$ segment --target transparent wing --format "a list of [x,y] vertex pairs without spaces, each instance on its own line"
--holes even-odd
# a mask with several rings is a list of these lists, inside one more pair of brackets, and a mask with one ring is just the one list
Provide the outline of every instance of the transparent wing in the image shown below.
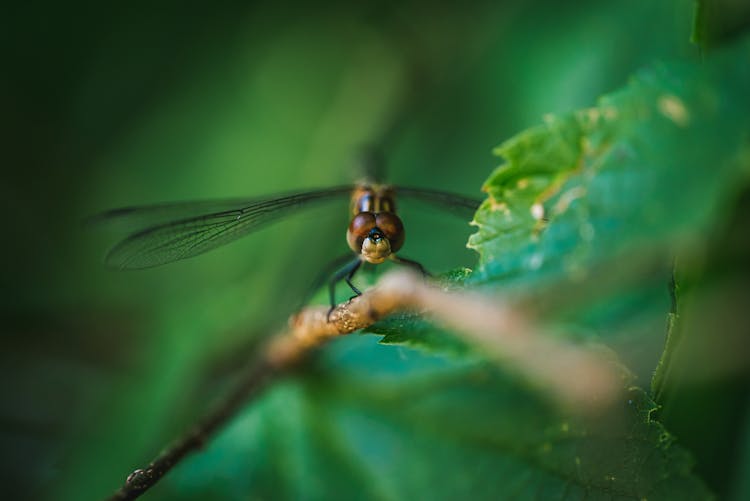
[[299,209],[327,201],[344,198],[352,193],[352,185],[317,190],[291,193],[254,199],[175,203],[117,209],[106,212],[92,218],[93,223],[121,224],[129,228],[127,236],[110,250],[105,259],[107,265],[121,269],[138,269],[156,266],[198,255],[235,240],[250,233],[265,224],[284,217]]
[[465,219],[472,219],[475,213],[482,201],[481,200],[443,191],[418,188],[403,187],[398,186],[394,187],[399,198],[408,198],[424,202],[438,208],[454,214]]

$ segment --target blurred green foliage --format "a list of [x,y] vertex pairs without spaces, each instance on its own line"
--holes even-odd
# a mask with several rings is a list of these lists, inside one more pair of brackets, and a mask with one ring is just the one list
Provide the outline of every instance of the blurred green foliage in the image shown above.
[[[740,35],[747,19],[735,14],[730,31],[700,15],[695,23],[690,2],[578,2],[575,7],[542,0],[446,6],[417,2],[250,5],[239,2],[106,5],[28,4],[9,7],[1,37],[8,52],[1,99],[6,123],[2,201],[6,216],[3,251],[2,449],[4,498],[94,499],[105,496],[210,406],[261,339],[281,326],[328,259],[345,251],[346,210],[317,210],[199,258],[143,272],[115,273],[100,266],[108,236],[80,228],[83,217],[109,207],[185,199],[249,196],[349,182],[353,155],[363,144],[378,144],[386,152],[392,181],[477,195],[481,183],[513,208],[514,227],[503,227],[485,207],[473,245],[485,245],[481,258],[463,246],[470,229],[452,218],[404,207],[408,235],[404,253],[435,272],[466,266],[479,271],[468,282],[530,298],[561,331],[610,346],[645,389],[663,353],[673,258],[679,287],[667,361],[662,358],[660,392],[650,396],[637,388],[604,424],[569,420],[513,374],[488,365],[450,343],[423,342],[436,331],[414,319],[392,319],[375,331],[422,348],[382,344],[371,334],[337,340],[296,377],[277,386],[233,422],[204,452],[187,460],[145,498],[169,499],[482,497],[486,498],[615,497],[658,499],[704,497],[709,489],[725,498],[748,498],[748,404],[746,343],[747,213],[747,44]],[[513,192],[514,169],[527,169],[532,155],[533,189],[587,187],[589,197],[577,198],[542,231],[529,208],[539,194]],[[689,42],[692,26],[711,26],[713,41],[701,52]],[[596,105],[618,109],[617,119],[593,121],[590,111]],[[686,128],[679,125],[679,110],[658,97],[677,97],[691,115]],[[513,135],[498,151],[510,163],[496,173],[490,150]]]

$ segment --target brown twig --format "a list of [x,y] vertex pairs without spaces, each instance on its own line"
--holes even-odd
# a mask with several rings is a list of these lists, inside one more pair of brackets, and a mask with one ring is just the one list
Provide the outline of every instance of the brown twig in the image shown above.
[[442,324],[463,334],[467,340],[482,348],[486,355],[514,368],[567,406],[586,411],[606,407],[619,393],[627,376],[600,351],[577,346],[547,335],[531,314],[498,299],[462,292],[447,292],[430,285],[411,273],[395,272],[383,277],[377,286],[362,295],[336,307],[328,318],[328,307],[307,307],[291,319],[287,330],[268,344],[257,361],[249,366],[237,387],[210,413],[191,430],[158,455],[149,465],[130,474],[124,485],[108,499],[114,501],[135,499],[159,481],[165,474],[188,454],[197,450],[245,404],[257,395],[278,376],[292,368],[315,348],[330,339],[367,327],[394,311],[408,309],[420,310]]
[[[236,387],[219,404],[216,408],[202,419],[190,430],[166,448],[146,466],[135,470],[127,478],[123,486],[109,497],[107,501],[122,501],[136,499],[158,482],[161,478],[187,455],[202,448],[203,444],[211,438],[215,432],[230,420],[242,406],[255,397],[271,382],[292,368],[316,347],[332,337],[352,332],[370,325],[387,312],[393,310],[395,305],[388,305],[387,310],[363,310],[362,306],[369,303],[367,293],[361,297],[337,306],[330,315],[330,322],[327,317],[328,307],[314,307],[303,310],[291,319],[288,329],[269,344],[258,359],[249,364]],[[375,303],[384,304],[380,297]]]
[[198,450],[212,437],[215,432],[234,416],[241,406],[258,394],[275,376],[277,371],[267,363],[261,360],[250,367],[238,385],[223,401],[215,410],[207,415],[190,430],[177,440],[166,448],[153,460],[146,467],[137,469],[128,476],[123,486],[107,499],[112,501],[134,500],[154,485],[170,470],[191,452]]

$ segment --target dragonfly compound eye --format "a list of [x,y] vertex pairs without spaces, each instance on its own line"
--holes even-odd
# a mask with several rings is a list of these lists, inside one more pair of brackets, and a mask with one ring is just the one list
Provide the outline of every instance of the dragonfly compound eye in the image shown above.
[[405,235],[403,224],[399,217],[393,213],[386,212],[377,214],[376,219],[376,227],[381,230],[390,243],[391,252],[396,252],[403,246]]
[[352,219],[347,232],[347,241],[351,249],[356,253],[360,253],[362,248],[363,243],[370,233],[376,226],[376,218],[374,214],[370,212],[361,212]]

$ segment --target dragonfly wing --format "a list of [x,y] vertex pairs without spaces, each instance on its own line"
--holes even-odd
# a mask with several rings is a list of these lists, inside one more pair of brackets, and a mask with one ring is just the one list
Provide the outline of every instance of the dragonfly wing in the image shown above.
[[238,210],[258,202],[261,198],[253,199],[243,198],[241,199],[228,199],[176,202],[117,208],[100,213],[86,219],[84,223],[89,226],[105,226],[122,232],[133,233],[160,225],[196,217]]
[[481,203],[481,200],[468,197],[448,192],[418,188],[402,187],[395,187],[398,196],[405,198],[417,200],[454,214],[465,219],[471,219]]
[[317,190],[291,193],[282,195],[245,200],[205,202],[189,202],[120,209],[116,209],[95,217],[95,221],[118,223],[123,223],[131,227],[131,233],[110,250],[105,259],[107,265],[121,269],[136,269],[152,267],[194,256],[228,243],[248,234],[265,224],[283,218],[296,210],[327,201],[338,199],[351,194],[352,186],[344,186]]

